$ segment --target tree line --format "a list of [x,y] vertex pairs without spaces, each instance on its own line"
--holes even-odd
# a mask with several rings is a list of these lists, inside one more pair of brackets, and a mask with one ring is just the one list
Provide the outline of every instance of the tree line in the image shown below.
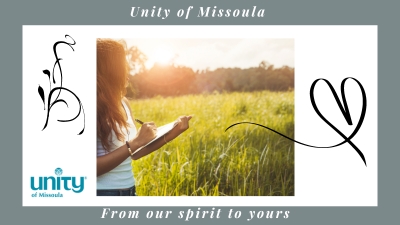
[[286,91],[294,89],[294,68],[286,66],[276,68],[272,65],[264,61],[261,62],[258,67],[253,67],[245,69],[237,68],[218,68],[214,70],[200,70],[194,71],[191,67],[179,66],[173,64],[165,65],[156,64],[150,69],[145,69],[144,64],[147,59],[136,47],[131,47],[128,52],[128,57],[131,69],[131,71],[135,71],[135,75],[130,76],[130,84],[127,90],[127,97],[132,98],[147,98],[157,96],[173,96],[219,92],[249,92],[262,90],[279,91]]

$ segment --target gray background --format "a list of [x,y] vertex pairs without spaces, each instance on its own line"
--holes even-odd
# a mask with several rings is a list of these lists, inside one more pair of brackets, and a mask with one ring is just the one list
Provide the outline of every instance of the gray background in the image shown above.
[[[399,80],[398,72],[399,48],[399,4],[394,1],[345,0],[325,1],[276,0],[262,1],[210,1],[206,0],[200,1],[181,0],[147,1],[124,0],[116,1],[94,0],[90,1],[70,0],[61,2],[49,1],[4,1],[0,2],[0,15],[1,33],[0,37],[1,111],[1,153],[0,162],[1,184],[1,203],[0,216],[1,224],[72,224],[121,224],[132,223],[151,224],[156,223],[175,224],[188,223],[175,217],[160,220],[140,218],[136,220],[128,219],[100,219],[102,207],[22,207],[22,89],[22,25],[218,25],[358,25],[378,25],[378,146],[379,162],[378,179],[378,207],[237,207],[233,210],[241,210],[243,215],[240,219],[226,219],[226,213],[230,207],[220,207],[224,212],[221,219],[192,219],[190,223],[199,224],[207,223],[236,224],[244,224],[248,210],[290,210],[290,219],[269,219],[253,220],[248,223],[267,224],[364,224],[391,223],[396,220],[399,184],[398,168],[396,162],[399,157],[398,149],[394,147],[397,137],[398,120],[394,116],[399,114],[397,85]],[[215,6],[226,9],[250,8],[254,5],[266,9],[266,16],[262,18],[197,18],[193,12],[188,20],[178,18],[172,13],[189,6],[200,7]],[[171,9],[171,15],[165,20],[154,18],[130,18],[130,7],[147,7],[151,9],[153,5]],[[139,210],[143,216],[148,210],[172,210],[176,213],[181,210],[187,210],[187,207],[110,207],[115,210]],[[32,151],[41,146],[26,146]]]

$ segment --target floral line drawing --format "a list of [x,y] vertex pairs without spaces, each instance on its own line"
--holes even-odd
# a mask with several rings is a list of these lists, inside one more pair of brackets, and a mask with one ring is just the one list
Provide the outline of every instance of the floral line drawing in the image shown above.
[[[75,40],[69,35],[65,35],[65,38],[69,38],[73,41],[71,43],[64,41],[58,41],[54,43],[53,48],[54,55],[56,60],[53,66],[52,72],[46,69],[41,72],[48,76],[49,82],[50,91],[47,97],[47,105],[46,103],[46,97],[43,89],[39,84],[38,91],[43,103],[45,111],[47,106],[47,115],[45,123],[42,131],[47,127],[49,120],[50,112],[53,106],[57,103],[62,102],[68,107],[68,103],[63,99],[59,99],[62,90],[71,93],[75,97],[79,104],[79,110],[75,117],[71,119],[59,119],[56,121],[63,122],[69,122],[74,120],[78,118],[82,111],[84,119],[83,124],[83,129],[77,134],[80,135],[84,132],[85,128],[85,115],[83,106],[81,101],[79,97],[73,92],[67,88],[63,87],[62,84],[63,78],[61,65],[60,61],[63,59],[58,57],[57,50],[57,46],[60,44],[67,44],[74,52],[74,48],[72,46],[76,44]],[[60,79],[59,86],[52,87],[52,83],[56,86],[56,82],[54,74],[56,67],[58,67],[60,75]],[[52,97],[55,92],[58,92],[56,97],[52,102]]]

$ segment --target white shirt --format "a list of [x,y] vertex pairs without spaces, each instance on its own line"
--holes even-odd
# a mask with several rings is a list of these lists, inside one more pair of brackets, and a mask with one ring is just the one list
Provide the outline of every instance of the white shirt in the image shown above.
[[[132,169],[131,158],[128,156],[123,162],[116,167],[110,171],[104,174],[97,177],[97,189],[120,189],[129,188],[133,186],[135,182]],[[113,151],[121,146],[126,145],[125,141],[129,140],[136,136],[137,131],[130,113],[128,106],[127,107],[123,101],[122,103],[124,108],[127,115],[128,130],[122,129],[125,140],[121,141],[118,140],[113,130],[111,131],[112,141],[110,144],[110,150],[109,152],[104,149],[99,138],[97,138],[97,156],[105,155]]]

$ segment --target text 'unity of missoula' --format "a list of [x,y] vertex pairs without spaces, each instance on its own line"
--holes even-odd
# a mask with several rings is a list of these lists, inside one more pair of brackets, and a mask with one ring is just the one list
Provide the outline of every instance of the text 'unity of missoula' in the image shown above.
[[[188,19],[192,15],[198,17],[212,17],[216,18],[221,17],[238,17],[242,18],[251,17],[255,18],[258,17],[260,18],[265,16],[265,9],[260,9],[256,7],[258,6],[253,6],[249,8],[241,9],[221,9],[216,6],[212,7],[200,7],[196,11],[193,6],[190,6],[186,9],[181,9],[177,10],[176,15],[177,17],[182,18]],[[167,19],[170,14],[173,15],[176,13],[171,14],[171,10],[166,8],[153,6],[152,8],[132,7],[131,9],[130,16],[134,18],[154,18]]]

